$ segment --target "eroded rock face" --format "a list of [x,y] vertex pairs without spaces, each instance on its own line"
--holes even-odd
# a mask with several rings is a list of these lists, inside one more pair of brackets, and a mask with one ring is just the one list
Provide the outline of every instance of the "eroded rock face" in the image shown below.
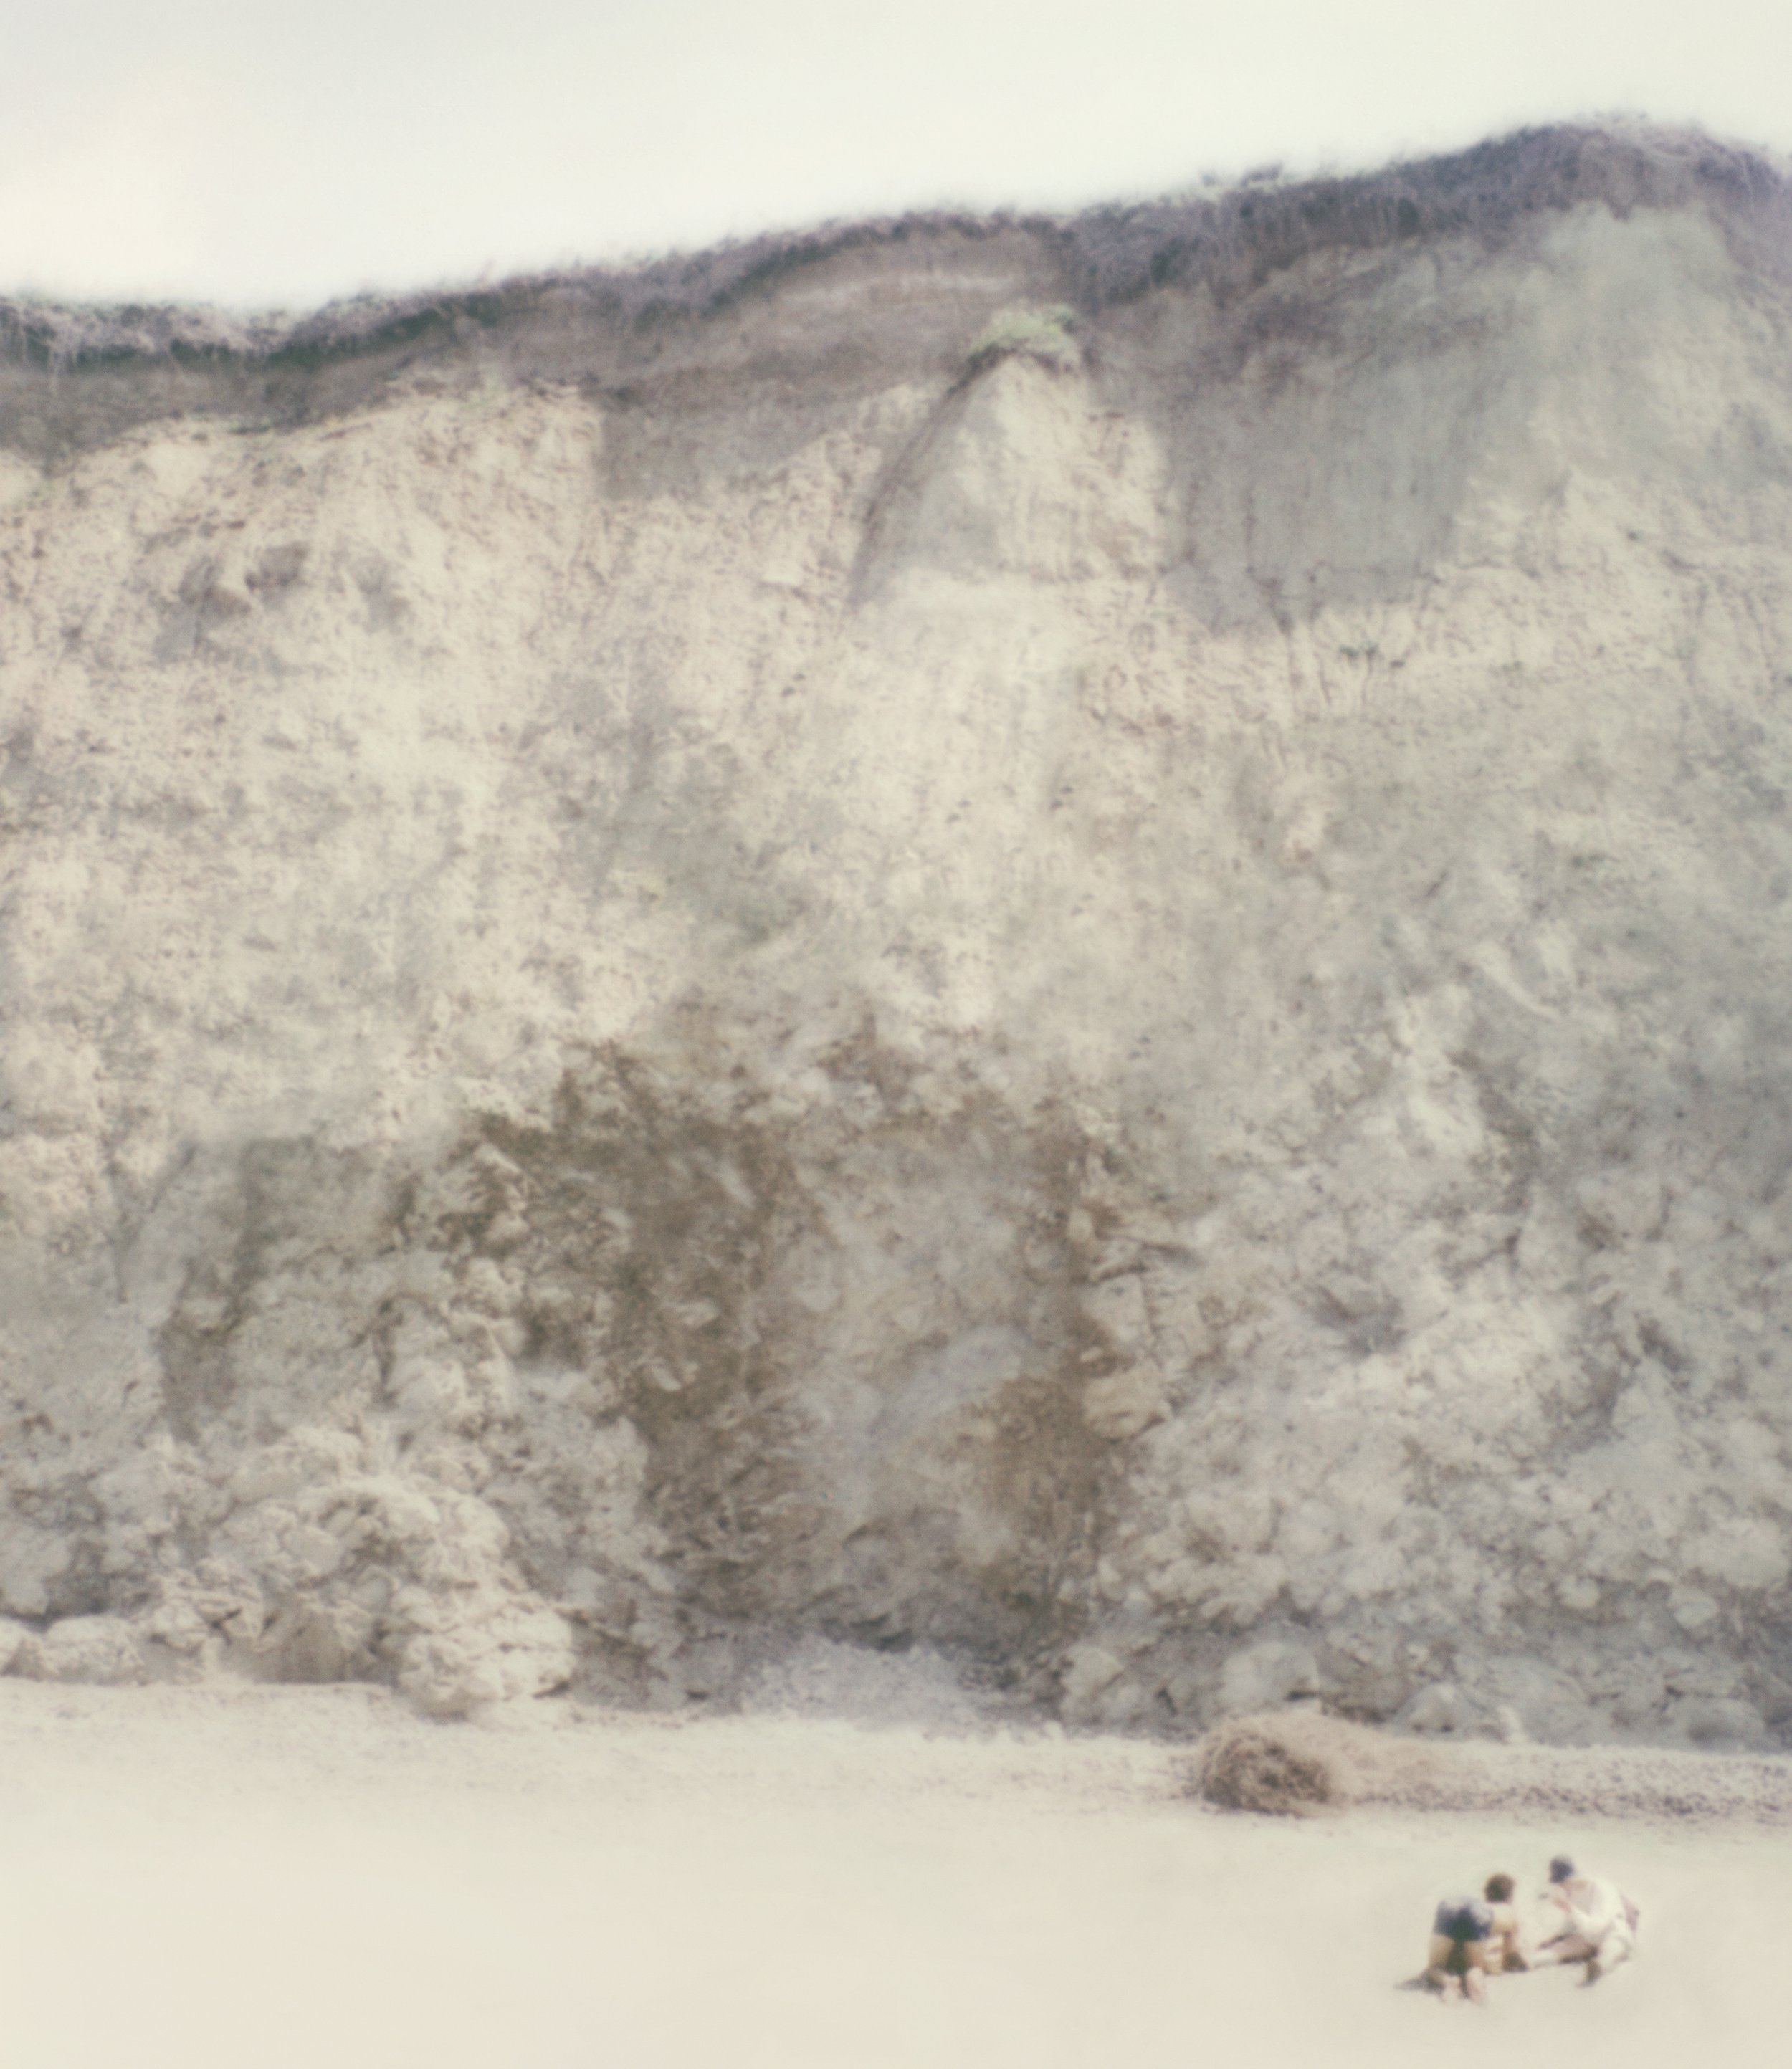
[[390,1679],[440,1713],[572,1683],[626,1701],[725,1700],[798,1639],[935,1650],[981,1684],[1076,1720],[1174,1729],[1292,1700],[1436,1731],[1764,1743],[1792,1720],[1787,1303],[1792,606],[1792,304],[1714,200],[1543,208],[1496,240],[1391,237],[1082,308],[1045,232],[848,248],[655,345],[596,333],[525,380],[493,335],[377,352],[353,404],[239,421],[154,414],[51,467],[13,455],[0,519],[0,1594],[15,1672]]

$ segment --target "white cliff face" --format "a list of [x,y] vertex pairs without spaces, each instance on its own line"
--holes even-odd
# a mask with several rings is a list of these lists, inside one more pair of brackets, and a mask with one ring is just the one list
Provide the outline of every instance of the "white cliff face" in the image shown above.
[[[1296,1694],[1427,1728],[1760,1742],[1792,1720],[1789,900],[1792,900],[1792,301],[1709,207],[1545,210],[1496,244],[1436,235],[1309,254],[1244,289],[1176,280],[1063,326],[1046,257],[1024,239],[847,252],[681,333],[680,367],[656,384],[517,377],[488,343],[393,363],[355,406],[290,422],[154,414],[46,471],[15,453],[0,479],[0,1585],[16,1672],[389,1677],[440,1711],[565,1682],[655,1703],[722,1698],[798,1635],[945,1651],[971,1677],[1080,1719],[1176,1728]],[[806,390],[775,362],[819,308],[865,364]]]

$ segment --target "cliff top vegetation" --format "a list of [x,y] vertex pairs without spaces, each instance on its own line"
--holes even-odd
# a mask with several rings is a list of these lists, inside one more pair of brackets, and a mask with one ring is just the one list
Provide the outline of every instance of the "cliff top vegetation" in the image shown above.
[[1529,128],[1451,154],[1400,161],[1370,173],[1292,181],[1258,175],[1229,189],[1096,206],[1072,216],[934,211],[785,231],[631,266],[572,269],[472,286],[345,298],[307,315],[243,314],[181,305],[71,305],[0,296],[0,364],[52,370],[128,361],[224,362],[297,369],[439,336],[446,343],[552,309],[606,329],[640,329],[716,314],[840,255],[868,249],[1017,235],[1035,243],[1062,275],[1063,299],[1086,315],[1135,299],[1156,286],[1206,284],[1218,294],[1235,293],[1318,251],[1368,251],[1436,238],[1473,238],[1495,247],[1538,214],[1598,202],[1623,215],[1635,210],[1707,206],[1746,245],[1753,263],[1778,268],[1792,252],[1792,176],[1763,154],[1697,133],[1636,124],[1586,123]]

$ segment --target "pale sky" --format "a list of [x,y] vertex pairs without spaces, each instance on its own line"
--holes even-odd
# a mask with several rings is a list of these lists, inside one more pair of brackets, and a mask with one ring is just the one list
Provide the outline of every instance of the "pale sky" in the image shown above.
[[85,299],[155,298],[297,308],[369,287],[396,289],[696,247],[763,229],[941,204],[1059,207],[1170,190],[1280,161],[1292,173],[1371,165],[1399,154],[1455,148],[1529,122],[1624,112],[1792,152],[1792,0],[0,0],[0,288]]

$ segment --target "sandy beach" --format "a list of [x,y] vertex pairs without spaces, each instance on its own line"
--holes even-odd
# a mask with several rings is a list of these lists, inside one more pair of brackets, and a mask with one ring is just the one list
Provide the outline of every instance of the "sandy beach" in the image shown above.
[[[6,2059],[24,2069],[286,2069],[615,2064],[634,2069],[891,2069],[1186,2063],[1378,2065],[1504,2059],[1558,2042],[1578,2064],[1774,2060],[1776,1947],[1792,1925],[1792,1852],[1778,1818],[1564,1818],[1367,1809],[1303,1821],[1217,1814],[1182,1794],[1187,1753],[1141,1740],[1041,1732],[953,1735],[785,1716],[666,1722],[538,1702],[455,1726],[427,1723],[372,1688],[105,1691],[0,1683],[0,1869]],[[1395,1986],[1418,1965],[1432,1903],[1503,1867],[1533,1888],[1551,1852],[1566,1846],[1623,1882],[1645,1908],[1638,1962],[1594,1990],[1563,1971],[1500,1982],[1485,2011],[1443,2006]]]

